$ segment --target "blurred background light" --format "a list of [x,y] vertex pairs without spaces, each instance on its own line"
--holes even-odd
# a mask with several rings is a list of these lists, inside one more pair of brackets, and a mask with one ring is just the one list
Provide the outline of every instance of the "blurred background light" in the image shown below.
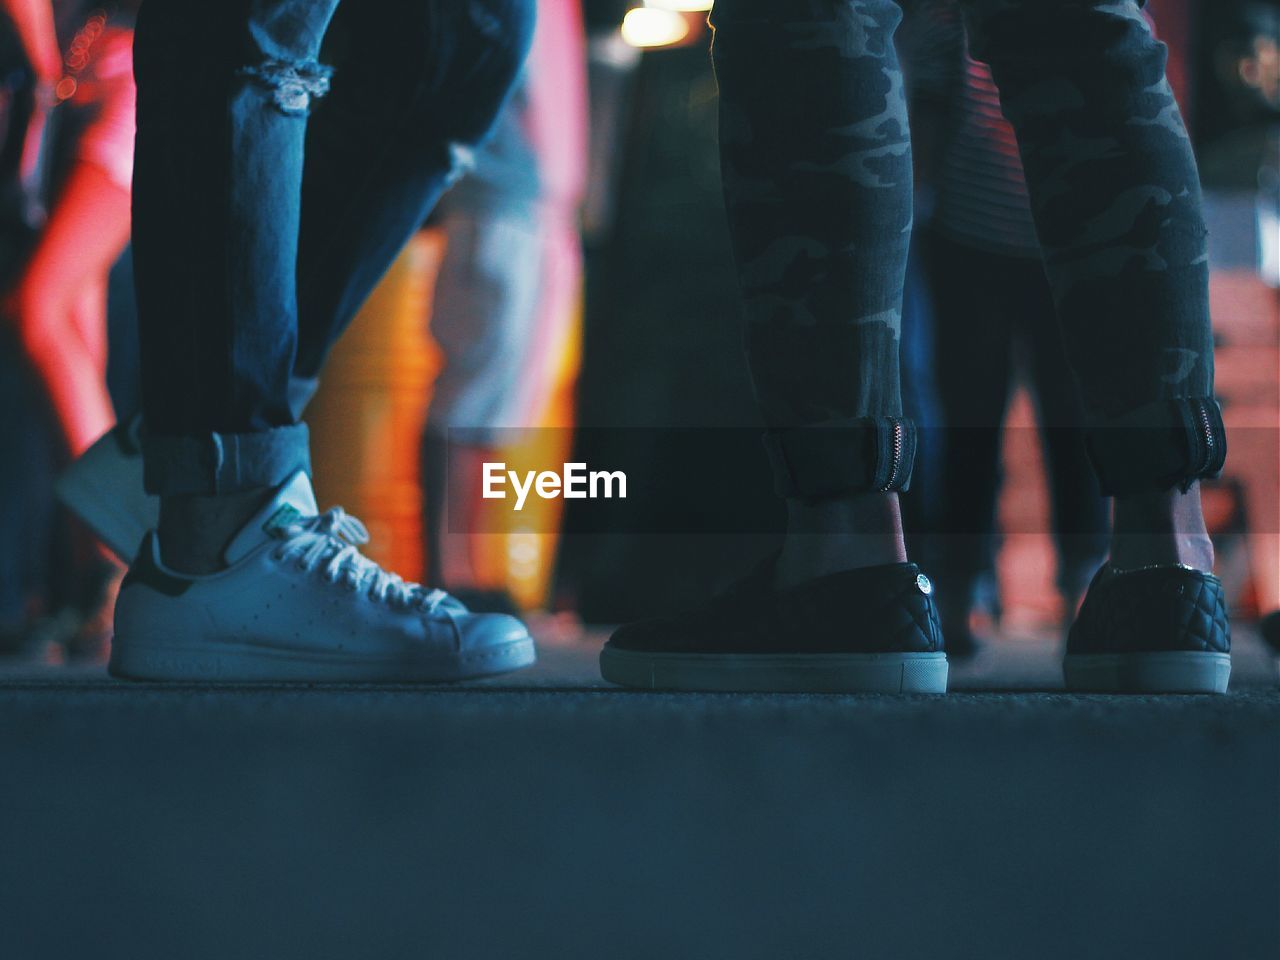
[[661,47],[677,43],[686,37],[689,32],[689,25],[682,15],[674,11],[649,7],[636,7],[626,13],[621,28],[621,34],[624,41],[631,46],[641,48]]

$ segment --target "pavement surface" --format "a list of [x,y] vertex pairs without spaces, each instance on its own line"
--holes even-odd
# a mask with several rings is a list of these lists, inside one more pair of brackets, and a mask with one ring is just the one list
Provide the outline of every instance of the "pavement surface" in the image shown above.
[[676,958],[975,957],[1273,958],[1280,955],[1280,706],[1272,663],[1246,627],[1237,627],[1232,692],[1224,697],[1081,697],[1061,692],[1054,637],[1009,636],[954,673],[947,697],[679,694],[618,691],[601,683],[593,665],[602,634],[544,644],[539,666],[508,678],[448,687],[127,684],[109,680],[101,669],[12,662],[0,669],[0,959],[64,958]]

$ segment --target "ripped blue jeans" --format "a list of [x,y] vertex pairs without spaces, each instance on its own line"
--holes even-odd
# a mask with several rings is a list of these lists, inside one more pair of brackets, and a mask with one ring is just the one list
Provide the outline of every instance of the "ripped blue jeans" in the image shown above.
[[330,347],[414,230],[487,134],[520,70],[533,28],[533,0],[232,0],[211,4],[183,0],[145,0],[138,19],[135,46],[138,122],[133,199],[133,242],[141,342],[146,488],[161,495],[228,493],[278,484],[309,464],[307,429],[298,414]]

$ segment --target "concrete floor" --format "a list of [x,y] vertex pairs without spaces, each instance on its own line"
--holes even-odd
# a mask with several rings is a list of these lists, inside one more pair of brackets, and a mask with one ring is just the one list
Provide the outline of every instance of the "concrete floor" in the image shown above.
[[537,668],[508,678],[449,688],[117,684],[93,669],[10,664],[0,672],[0,958],[585,957],[635,958],[1012,957],[1274,958],[1280,945],[1280,702],[1270,661],[1248,629],[1238,627],[1232,693],[1225,697],[1099,697],[1062,694],[1052,637],[1009,638],[955,673],[947,698],[632,693],[604,687],[593,670],[600,637],[546,646]]

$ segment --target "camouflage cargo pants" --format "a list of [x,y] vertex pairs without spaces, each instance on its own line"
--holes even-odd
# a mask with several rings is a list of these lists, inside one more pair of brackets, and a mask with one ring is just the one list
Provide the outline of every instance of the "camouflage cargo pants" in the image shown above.
[[[898,348],[904,270],[912,221],[912,161],[903,80],[892,42],[902,12],[893,0],[716,0],[713,58],[720,90],[720,142],[725,201],[747,319],[746,346],[779,493],[809,499],[907,487],[916,433],[900,408]],[[1069,355],[1090,421],[1088,446],[1105,493],[1116,495],[1173,487],[1221,471],[1226,440],[1214,390],[1206,244],[1197,171],[1187,135],[1164,73],[1166,48],[1154,38],[1136,0],[963,0],[973,55],[989,63],[1020,147],[1038,235]]]

